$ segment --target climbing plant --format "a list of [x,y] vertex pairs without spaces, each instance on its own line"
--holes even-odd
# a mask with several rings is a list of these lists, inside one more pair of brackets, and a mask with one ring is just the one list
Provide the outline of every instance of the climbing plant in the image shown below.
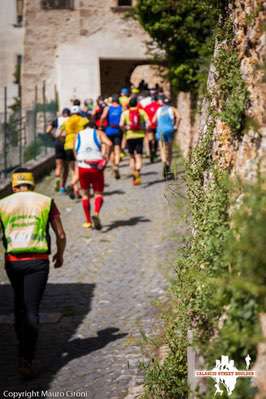
[[155,47],[164,51],[156,53],[159,58],[165,62],[169,69],[168,77],[174,91],[184,90],[196,92],[202,84],[206,81],[210,59],[212,55],[214,46],[214,32],[221,12],[222,6],[225,2],[217,0],[204,0],[200,1],[194,0],[139,0],[135,9],[135,14],[140,23],[149,34]]

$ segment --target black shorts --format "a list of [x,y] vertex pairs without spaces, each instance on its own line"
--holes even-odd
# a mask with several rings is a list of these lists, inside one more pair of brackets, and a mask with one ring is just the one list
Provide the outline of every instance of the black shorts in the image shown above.
[[64,149],[64,143],[58,140],[56,140],[55,143],[55,158],[58,159],[62,160],[66,160],[66,151]]
[[127,142],[128,151],[130,155],[134,155],[134,153],[143,155],[143,144],[144,138],[138,138],[136,139],[128,139]]
[[111,141],[113,146],[121,146],[122,138],[122,136],[120,135],[110,135],[112,136],[107,136],[110,140]]
[[65,150],[66,158],[65,157],[66,161],[70,162],[71,161],[75,161],[75,158],[74,151],[70,149],[69,150]]
[[147,133],[151,133],[155,135],[156,133],[156,128],[149,128],[147,131]]

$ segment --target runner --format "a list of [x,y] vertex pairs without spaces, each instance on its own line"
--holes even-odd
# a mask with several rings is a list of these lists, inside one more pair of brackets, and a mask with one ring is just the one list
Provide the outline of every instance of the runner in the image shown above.
[[0,221],[3,233],[3,242],[5,250],[5,268],[14,291],[15,301],[15,329],[18,341],[18,363],[17,370],[20,375],[26,378],[31,378],[37,375],[33,362],[38,338],[39,324],[39,307],[47,283],[49,271],[50,240],[48,229],[50,223],[56,236],[57,251],[53,257],[54,267],[59,269],[63,264],[63,257],[66,241],[65,235],[59,212],[53,200],[46,196],[33,192],[34,182],[32,173],[27,168],[19,168],[12,174],[12,187],[14,193],[0,201]]
[[141,185],[141,175],[143,147],[143,143],[145,135],[146,129],[149,124],[149,120],[148,116],[144,110],[138,108],[138,101],[136,97],[130,98],[129,106],[129,110],[124,111],[121,118],[120,126],[125,132],[129,154],[130,154],[130,166],[132,171],[133,183],[135,185]]
[[111,157],[113,173],[116,179],[120,179],[119,165],[120,161],[120,151],[121,147],[122,135],[120,127],[120,121],[122,113],[123,112],[122,107],[119,103],[119,99],[117,95],[112,95],[112,101],[111,105],[105,108],[101,117],[101,122],[107,121],[107,127],[105,128],[105,132],[107,136],[112,142],[112,147],[110,157]]
[[122,90],[121,88],[121,93],[119,94],[121,94],[119,98],[119,102],[123,109],[124,110],[126,110],[128,108],[129,100],[129,92],[128,88],[123,88]]
[[156,137],[159,142],[161,158],[161,160],[163,163],[163,177],[166,179],[174,177],[171,171],[172,153],[172,149],[174,138],[175,132],[179,126],[180,120],[180,116],[178,112],[174,107],[170,105],[170,100],[165,97],[162,100],[162,107],[158,109],[153,119],[153,123],[157,123],[156,133]]
[[94,123],[94,126],[95,128],[104,130],[105,129],[107,125],[107,121],[101,122],[101,117],[105,107],[106,107],[106,105],[102,96],[99,96],[96,101],[96,105],[92,113],[92,119]]
[[76,136],[89,122],[87,118],[83,118],[80,114],[80,106],[73,106],[71,110],[71,115],[66,122],[63,123],[60,128],[62,137],[65,133],[65,140],[64,147],[66,155],[66,160],[68,163],[70,169],[72,170],[73,178],[72,184],[71,185],[73,189],[70,194],[71,198],[80,198],[78,184],[74,183],[73,182],[75,180],[75,164],[74,145]]
[[89,119],[90,120],[92,114],[93,108],[93,100],[91,99],[85,99],[83,102],[83,106],[80,113],[81,116]]
[[[96,229],[101,229],[101,222],[99,216],[100,211],[103,204],[104,178],[104,169],[107,163],[109,150],[111,147],[112,143],[102,131],[88,127],[77,135],[75,146],[76,160],[77,158],[78,176],[82,192],[82,204],[86,220],[82,227],[89,228],[93,227]],[[94,214],[91,219],[90,204],[90,186],[93,190],[95,199],[94,204]],[[101,148],[103,143],[105,152],[104,154]]]
[[72,102],[73,106],[77,106],[80,107],[81,105],[81,101],[78,99],[73,99]]
[[47,132],[48,134],[52,134],[55,140],[54,145],[55,143],[55,153],[56,165],[55,174],[56,178],[55,187],[55,191],[59,191],[61,193],[65,193],[65,188],[69,170],[68,165],[66,161],[66,153],[64,147],[64,142],[65,138],[61,134],[61,130],[60,128],[65,121],[67,120],[70,115],[70,111],[68,108],[64,108],[62,112],[62,116],[58,117],[48,125]]
[[[125,88],[121,89],[121,94],[119,98],[119,102],[123,109],[123,111],[127,109],[128,109],[129,101],[129,92],[128,88]],[[120,160],[123,160],[126,156],[126,141],[123,139],[122,139],[120,156]]]
[[151,93],[150,101],[146,106],[145,104],[144,109],[147,114],[149,118],[149,128],[147,134],[148,143],[150,159],[150,162],[153,163],[155,159],[157,151],[158,145],[155,134],[156,134],[156,123],[153,122],[154,117],[157,111],[160,107],[156,93],[152,90]]

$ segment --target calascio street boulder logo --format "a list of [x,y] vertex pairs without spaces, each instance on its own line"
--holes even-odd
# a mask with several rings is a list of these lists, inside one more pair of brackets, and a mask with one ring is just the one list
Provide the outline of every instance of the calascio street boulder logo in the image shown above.
[[211,370],[195,370],[195,377],[206,378],[212,378],[215,382],[215,386],[216,390],[215,395],[223,395],[225,388],[228,396],[231,396],[236,386],[237,378],[250,378],[255,377],[256,373],[255,371],[249,370],[250,366],[251,359],[248,354],[245,359],[246,366],[246,370],[238,370],[234,364],[234,360],[230,360],[228,356],[222,356],[220,360],[216,360],[216,366]]

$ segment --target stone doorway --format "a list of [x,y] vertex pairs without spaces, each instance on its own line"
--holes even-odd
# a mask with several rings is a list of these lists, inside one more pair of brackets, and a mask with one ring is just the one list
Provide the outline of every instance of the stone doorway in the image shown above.
[[104,96],[109,96],[115,93],[119,93],[122,87],[130,87],[130,81],[131,75],[137,65],[141,64],[145,62],[144,60],[136,60],[114,59],[100,59],[100,82],[101,94]]
[[164,83],[160,74],[159,67],[153,64],[148,60],[136,60],[114,59],[100,59],[100,82],[101,94],[104,96],[110,96],[114,93],[119,93],[122,87],[138,86],[142,79],[149,84],[149,87],[155,87],[157,82],[168,93],[169,87]]

